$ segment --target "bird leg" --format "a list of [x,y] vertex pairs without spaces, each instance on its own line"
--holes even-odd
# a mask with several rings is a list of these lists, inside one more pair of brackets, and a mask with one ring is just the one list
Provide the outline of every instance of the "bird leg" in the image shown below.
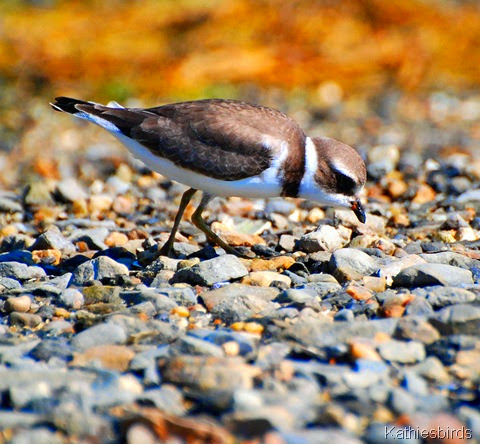
[[179,207],[176,215],[174,220],[174,224],[169,237],[166,243],[162,247],[159,252],[159,256],[161,255],[165,256],[169,256],[173,246],[176,234],[178,230],[182,217],[187,206],[190,201],[197,190],[192,188],[190,188],[183,193]]
[[216,244],[224,249],[228,253],[242,257],[246,257],[229,245],[222,239],[218,235],[214,233],[204,220],[202,217],[202,213],[208,203],[213,197],[205,192],[202,196],[201,202],[193,214],[191,218],[192,223],[203,232],[210,241]]

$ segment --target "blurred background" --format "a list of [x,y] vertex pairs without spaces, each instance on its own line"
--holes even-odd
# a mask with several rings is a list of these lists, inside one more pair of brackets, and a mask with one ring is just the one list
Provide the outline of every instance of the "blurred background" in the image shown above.
[[290,114],[312,133],[336,137],[365,153],[373,143],[394,143],[404,149],[436,150],[451,146],[478,148],[480,107],[480,9],[478,1],[446,0],[291,0],[146,0],[138,1],[116,0],[3,0],[0,5],[0,183],[9,188],[26,180],[25,170],[33,169],[33,173],[45,177],[62,175],[62,156],[75,154],[93,144],[98,155],[108,144],[122,156],[126,155],[108,135],[81,126],[50,110],[47,103],[55,96],[64,95],[102,102],[114,100],[128,106],[152,106],[170,102],[211,97],[234,98],[270,105]]

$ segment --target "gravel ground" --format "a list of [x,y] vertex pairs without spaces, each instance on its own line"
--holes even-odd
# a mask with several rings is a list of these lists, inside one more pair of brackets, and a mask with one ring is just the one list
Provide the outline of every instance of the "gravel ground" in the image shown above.
[[91,131],[57,116],[54,123],[50,114],[29,132],[27,145],[64,144],[54,163],[31,158],[27,148],[22,163],[0,162],[5,187],[0,193],[0,443],[182,443],[344,443],[423,442],[418,432],[450,431],[455,437],[434,442],[462,443],[461,435],[480,442],[480,216],[480,96],[457,97],[439,92],[421,100],[387,94],[362,118],[351,110],[358,102],[346,103],[342,109],[320,109],[294,116],[305,126],[355,145],[368,159],[369,181],[365,191],[367,224],[360,224],[349,210],[317,208],[313,203],[292,200],[250,201],[235,198],[214,200],[206,216],[215,231],[253,257],[243,260],[206,244],[205,236],[185,220],[174,248],[176,258],[157,257],[158,247],[166,240],[183,188],[129,160],[110,138],[90,143]]

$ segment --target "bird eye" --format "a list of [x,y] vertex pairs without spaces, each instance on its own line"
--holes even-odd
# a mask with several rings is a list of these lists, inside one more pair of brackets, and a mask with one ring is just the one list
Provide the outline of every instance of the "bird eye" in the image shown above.
[[355,190],[357,186],[356,182],[350,177],[337,170],[334,170],[338,192],[342,194],[351,195],[355,194]]

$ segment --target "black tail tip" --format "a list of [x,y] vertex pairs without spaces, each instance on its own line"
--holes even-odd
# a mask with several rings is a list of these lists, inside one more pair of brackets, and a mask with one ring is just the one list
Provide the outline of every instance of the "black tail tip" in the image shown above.
[[66,97],[56,97],[54,102],[50,102],[50,106],[56,111],[65,112],[72,114],[75,114],[79,112],[74,105],[83,104],[87,104],[88,102],[72,98]]

